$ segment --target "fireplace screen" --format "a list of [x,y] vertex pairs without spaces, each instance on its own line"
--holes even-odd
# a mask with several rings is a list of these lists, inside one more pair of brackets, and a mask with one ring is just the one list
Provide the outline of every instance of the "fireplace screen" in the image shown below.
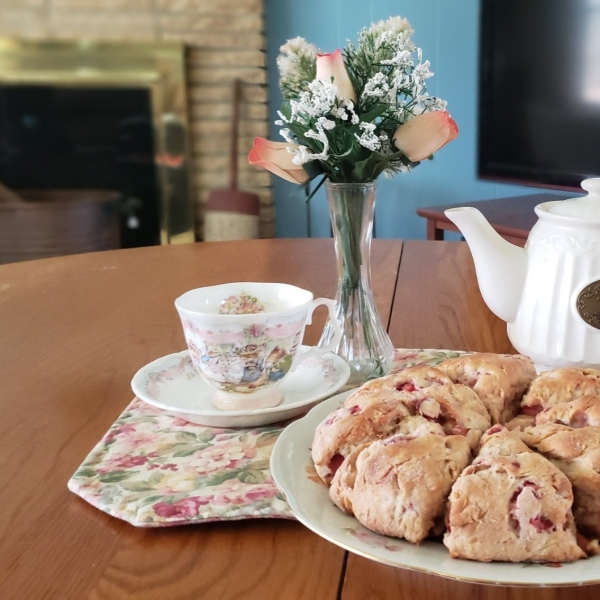
[[93,44],[81,42],[28,42],[0,41],[0,182],[18,192],[24,190],[49,191],[51,196],[56,190],[104,190],[117,192],[121,226],[120,245],[126,247],[194,241],[193,214],[190,189],[187,116],[184,71],[184,52],[182,46],[167,44]]

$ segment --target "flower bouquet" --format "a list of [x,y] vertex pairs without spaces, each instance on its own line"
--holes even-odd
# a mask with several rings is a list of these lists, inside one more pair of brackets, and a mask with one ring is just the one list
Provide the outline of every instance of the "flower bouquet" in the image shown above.
[[[339,49],[332,53],[318,53],[317,48],[302,38],[291,39],[282,47],[278,62],[281,89],[284,100],[277,122],[283,141],[278,143],[257,137],[249,156],[249,163],[262,167],[291,182],[305,185],[316,178],[320,178],[309,197],[325,182],[338,258],[339,282],[337,295],[338,317],[346,330],[337,352],[353,367],[355,382],[385,374],[391,364],[393,348],[376,310],[370,284],[369,259],[376,180],[382,174],[390,176],[411,170],[457,136],[457,126],[446,110],[445,101],[428,94],[425,81],[433,75],[428,61],[423,61],[422,52],[411,40],[413,32],[408,21],[400,17],[393,17],[362,30],[356,46],[349,42],[343,51]],[[327,343],[333,332],[329,326],[323,334],[322,343]]]

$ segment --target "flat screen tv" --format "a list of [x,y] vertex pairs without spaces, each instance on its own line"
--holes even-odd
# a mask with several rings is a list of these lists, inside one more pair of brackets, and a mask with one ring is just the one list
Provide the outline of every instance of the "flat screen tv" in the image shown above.
[[580,191],[580,182],[587,177],[600,176],[600,0],[481,0],[478,157],[478,173],[481,178],[541,187]]

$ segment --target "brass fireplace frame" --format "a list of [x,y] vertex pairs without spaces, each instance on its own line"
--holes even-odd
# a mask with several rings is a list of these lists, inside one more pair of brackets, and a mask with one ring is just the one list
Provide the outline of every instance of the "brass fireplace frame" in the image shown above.
[[189,168],[189,133],[185,71],[185,50],[183,45],[174,43],[122,43],[87,41],[35,41],[0,38],[0,85],[45,85],[79,87],[127,87],[146,88],[150,93],[154,137],[157,183],[160,194],[160,238],[162,244],[194,242],[194,215]]

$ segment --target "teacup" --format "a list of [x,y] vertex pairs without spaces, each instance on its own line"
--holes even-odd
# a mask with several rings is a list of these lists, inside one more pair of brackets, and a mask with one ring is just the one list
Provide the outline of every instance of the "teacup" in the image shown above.
[[[324,298],[314,299],[312,292],[288,284],[272,283],[239,282],[195,289],[185,293],[174,302],[180,316],[192,361],[207,383],[217,390],[211,402],[221,410],[249,410],[275,406],[282,401],[281,381],[303,361],[310,356],[321,355],[336,348],[342,334],[334,314],[334,301]],[[326,305],[335,332],[330,344],[321,348],[313,348],[306,352],[299,352],[306,324],[310,324],[313,312],[320,305]]]

